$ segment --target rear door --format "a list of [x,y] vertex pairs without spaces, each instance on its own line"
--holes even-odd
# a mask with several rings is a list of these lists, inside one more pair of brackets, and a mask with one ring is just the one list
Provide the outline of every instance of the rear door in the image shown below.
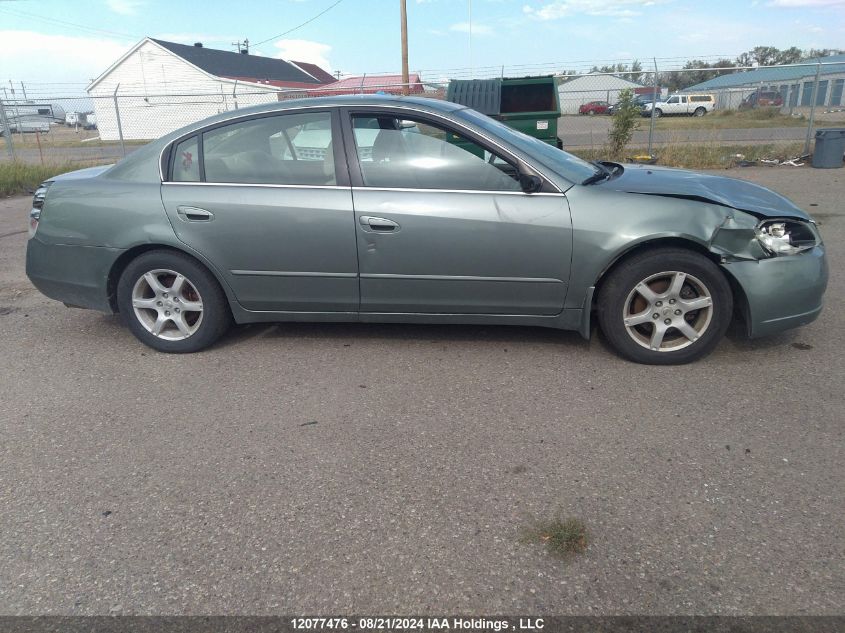
[[162,199],[178,238],[210,260],[232,288],[239,302],[248,310],[298,312],[357,312],[359,296],[352,197],[344,155],[340,148],[339,118],[335,110],[310,108],[256,116],[232,122],[216,124],[173,145],[167,177],[162,186]]
[[571,256],[571,220],[566,197],[558,192],[528,194],[521,191],[513,158],[442,120],[418,112],[356,109],[343,119],[353,192],[360,268],[361,319],[372,313],[555,315],[563,309]]

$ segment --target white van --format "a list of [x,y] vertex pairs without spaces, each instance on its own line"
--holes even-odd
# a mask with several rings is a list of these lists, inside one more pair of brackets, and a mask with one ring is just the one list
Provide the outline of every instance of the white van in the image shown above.
[[715,108],[715,100],[713,95],[705,94],[676,94],[670,96],[664,100],[660,100],[653,104],[649,103],[644,106],[642,112],[644,116],[650,117],[653,106],[655,117],[666,115],[679,115],[702,116],[711,111]]

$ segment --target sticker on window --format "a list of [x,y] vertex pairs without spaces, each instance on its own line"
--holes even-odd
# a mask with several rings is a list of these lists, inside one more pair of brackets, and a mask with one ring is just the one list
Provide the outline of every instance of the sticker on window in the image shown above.
[[540,120],[542,121],[537,121],[536,128],[538,130],[548,130],[549,126],[549,122],[546,120]]

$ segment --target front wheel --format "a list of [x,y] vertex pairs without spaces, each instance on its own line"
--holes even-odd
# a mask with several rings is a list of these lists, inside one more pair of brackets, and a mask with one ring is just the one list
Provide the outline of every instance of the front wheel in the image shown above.
[[730,286],[716,264],[702,255],[684,249],[659,249],[635,255],[613,270],[602,286],[598,302],[598,318],[604,335],[617,352],[637,363],[667,365],[688,363],[703,357],[715,348],[729,326],[733,308],[733,299]]
[[130,263],[123,272],[118,283],[117,296],[119,311],[133,334],[142,342],[158,351],[174,353],[186,353],[198,351],[214,343],[228,328],[231,322],[231,313],[225,295],[213,275],[197,261],[183,254],[171,251],[157,250],[142,254]]
[[655,118],[658,118],[662,116],[663,114],[662,110],[658,108],[657,107],[654,111],[654,114]]

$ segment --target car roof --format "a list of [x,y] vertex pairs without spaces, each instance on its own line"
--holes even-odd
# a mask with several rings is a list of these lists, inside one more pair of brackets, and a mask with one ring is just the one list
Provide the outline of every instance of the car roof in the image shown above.
[[[443,100],[414,96],[376,95],[369,94],[365,95],[338,95],[318,97],[294,98],[282,101],[259,105],[221,113],[220,118],[228,118],[256,113],[270,112],[307,107],[377,106],[404,104],[416,106],[444,112],[450,112],[466,108],[466,106]],[[284,97],[284,92],[279,94]],[[216,117],[212,117],[209,121]]]

